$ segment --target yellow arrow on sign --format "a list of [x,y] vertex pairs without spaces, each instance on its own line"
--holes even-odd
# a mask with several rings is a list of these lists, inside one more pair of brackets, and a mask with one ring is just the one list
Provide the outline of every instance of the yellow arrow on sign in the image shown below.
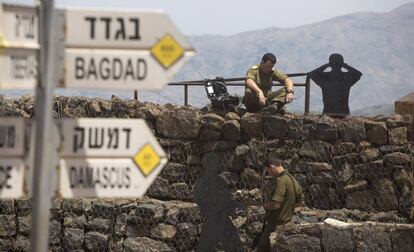
[[170,67],[180,59],[184,54],[184,50],[180,45],[170,34],[165,34],[151,49],[151,53],[154,58],[165,68],[167,69]]
[[144,176],[148,176],[159,164],[161,160],[160,156],[158,154],[150,144],[145,144],[138,152],[133,158],[134,161],[138,167],[144,175]]

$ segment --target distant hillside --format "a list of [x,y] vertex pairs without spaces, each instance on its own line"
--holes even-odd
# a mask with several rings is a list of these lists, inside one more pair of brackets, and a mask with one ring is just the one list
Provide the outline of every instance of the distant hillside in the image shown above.
[[[275,53],[278,59],[277,67],[286,73],[301,72],[307,72],[323,64],[327,63],[329,55],[334,52],[341,53],[344,57],[346,62],[363,72],[363,78],[351,89],[350,102],[351,111],[366,107],[387,104],[391,104],[397,99],[413,91],[414,83],[414,3],[408,3],[388,13],[359,13],[342,16],[318,23],[287,29],[271,28],[246,32],[230,36],[220,36],[210,35],[189,37],[197,53],[176,77],[176,80],[183,80],[200,79],[217,76],[232,77],[244,76],[246,70],[250,65],[258,63],[262,55],[267,51]],[[313,83],[311,91],[312,100],[311,105],[311,110],[320,110],[322,106],[320,89]],[[303,110],[303,102],[299,100],[291,106],[296,110]],[[303,100],[303,93],[298,92],[298,96]]]
[[362,116],[360,115],[367,116],[387,115],[395,114],[395,105],[393,104],[388,104],[386,105],[380,105],[369,107],[367,107],[360,109],[352,111],[352,114],[356,116]]

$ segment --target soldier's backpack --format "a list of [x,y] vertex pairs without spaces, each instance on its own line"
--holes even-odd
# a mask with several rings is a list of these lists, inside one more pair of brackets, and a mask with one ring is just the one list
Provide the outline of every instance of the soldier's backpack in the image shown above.
[[217,108],[222,109],[229,107],[232,107],[239,106],[240,102],[240,98],[238,97],[232,96],[228,93],[224,79],[221,77],[217,77],[214,79],[206,79],[204,80],[204,84],[207,95],[207,96],[211,102],[213,108]]

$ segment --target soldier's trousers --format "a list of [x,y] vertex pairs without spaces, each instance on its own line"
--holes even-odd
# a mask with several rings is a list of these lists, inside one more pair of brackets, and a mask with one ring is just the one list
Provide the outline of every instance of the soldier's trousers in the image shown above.
[[266,221],[262,230],[262,235],[261,233],[260,239],[255,250],[257,252],[270,252],[270,242],[269,238],[271,233],[275,231],[278,225],[274,222]]
[[283,223],[277,223],[273,221],[265,221],[260,238],[260,239],[255,249],[255,252],[270,252],[271,248],[270,247],[270,237],[271,233],[276,232],[278,227],[279,228],[283,226],[287,225],[292,222],[290,221]]
[[[255,112],[259,111],[262,107],[259,102],[259,97],[254,92],[250,91],[246,91],[243,99],[243,103],[248,111],[251,112]],[[286,97],[287,93],[285,88],[282,88],[276,91],[268,91],[268,92],[264,94],[266,98],[266,105],[264,106],[271,104],[275,102],[279,102],[284,103],[286,102]]]

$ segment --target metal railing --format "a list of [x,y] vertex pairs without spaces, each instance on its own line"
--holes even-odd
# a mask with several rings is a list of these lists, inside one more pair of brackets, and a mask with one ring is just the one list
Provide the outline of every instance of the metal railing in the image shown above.
[[[306,76],[305,83],[294,83],[294,87],[305,87],[305,114],[309,114],[310,98],[310,79],[307,73],[291,73],[286,75],[289,77],[297,77]],[[183,81],[168,83],[169,86],[184,86],[184,105],[188,105],[188,93],[189,95],[188,86],[204,86],[204,80],[194,80],[192,81]],[[245,86],[245,77],[240,77],[238,78],[230,78],[224,79],[226,86]],[[272,86],[284,86],[280,83],[274,82]],[[135,90],[134,94],[134,98],[138,100],[138,94]]]

